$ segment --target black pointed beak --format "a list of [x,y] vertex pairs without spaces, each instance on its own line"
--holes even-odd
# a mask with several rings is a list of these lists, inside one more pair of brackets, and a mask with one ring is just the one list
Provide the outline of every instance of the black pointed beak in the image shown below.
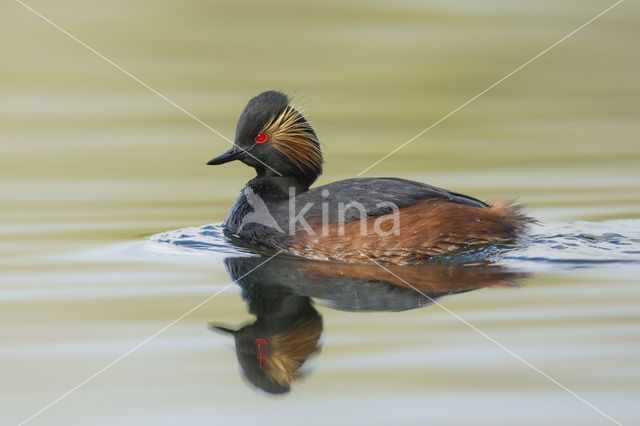
[[237,330],[234,330],[226,327],[213,325],[214,324],[209,324],[209,329],[213,331],[221,332],[227,334],[235,335],[237,332]]
[[234,145],[231,149],[224,153],[214,158],[207,162],[207,165],[217,165],[222,164],[239,159],[244,152],[243,150]]

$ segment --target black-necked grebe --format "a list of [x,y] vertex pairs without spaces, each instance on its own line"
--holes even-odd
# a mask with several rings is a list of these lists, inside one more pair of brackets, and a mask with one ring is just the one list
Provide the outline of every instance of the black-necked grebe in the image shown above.
[[225,229],[248,243],[307,258],[354,262],[382,261],[387,263],[408,264],[424,262],[435,256],[472,245],[507,242],[519,237],[533,219],[521,212],[520,207],[505,201],[487,203],[466,195],[434,187],[423,183],[397,178],[360,178],[348,179],[309,189],[322,171],[322,156],[317,136],[309,123],[290,103],[286,94],[268,90],[251,99],[240,116],[236,131],[234,146],[227,152],[211,160],[206,164],[215,165],[238,160],[255,169],[258,175],[250,180],[230,210],[224,222]]

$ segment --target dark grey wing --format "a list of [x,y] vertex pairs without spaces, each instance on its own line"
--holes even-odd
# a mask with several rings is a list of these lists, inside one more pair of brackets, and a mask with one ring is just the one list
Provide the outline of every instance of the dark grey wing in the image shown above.
[[[452,191],[436,187],[420,182],[397,178],[372,178],[368,179],[361,179],[366,180],[376,181],[381,180],[393,182],[390,189],[393,189],[393,186],[400,186],[406,188],[410,185],[414,185],[419,189],[415,196],[420,197],[419,200],[434,198],[443,198],[455,203],[478,207],[489,207],[486,203],[480,200],[470,196]],[[413,191],[409,190],[408,191],[413,193]]]
[[[347,221],[360,218],[360,210],[364,210],[367,216],[376,216],[392,212],[391,205],[402,208],[411,206],[422,200],[436,198],[445,199],[451,202],[477,207],[488,207],[486,203],[472,197],[428,185],[423,183],[397,178],[354,178],[340,181],[314,188],[308,191],[297,195],[295,199],[295,212],[300,212],[305,208],[303,215],[305,218],[323,216],[323,207],[329,214],[329,222],[337,222],[341,204]],[[278,213],[285,215],[289,208],[289,203],[283,203],[275,208],[284,211]],[[358,208],[343,209],[350,203]]]

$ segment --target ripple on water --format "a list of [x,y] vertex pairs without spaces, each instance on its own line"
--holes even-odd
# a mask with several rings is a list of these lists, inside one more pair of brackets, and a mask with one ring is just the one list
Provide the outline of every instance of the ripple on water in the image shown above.
[[599,222],[590,222],[584,221],[544,224],[536,233],[532,233],[524,243],[512,250],[501,253],[500,257],[503,263],[517,263],[523,266],[546,265],[552,268],[557,264],[561,269],[594,267],[606,264],[629,264],[640,263],[640,219],[630,219],[626,220],[611,220]]
[[[517,245],[491,245],[458,252],[438,259],[436,263],[473,263],[487,260],[526,270],[558,270],[595,267],[611,264],[640,264],[640,219],[627,219],[596,222],[579,221],[575,222],[547,223],[534,228],[525,240]],[[212,253],[233,256],[246,255],[257,252],[225,234],[221,224],[211,224],[200,227],[185,228],[156,234],[150,238],[152,248],[188,255]]]
[[236,241],[224,233],[222,224],[211,224],[200,227],[191,227],[155,234],[149,238],[150,246],[152,250],[170,251],[187,255],[202,254],[209,252],[214,252],[219,255],[237,256],[250,254],[254,252],[249,249],[244,247]]

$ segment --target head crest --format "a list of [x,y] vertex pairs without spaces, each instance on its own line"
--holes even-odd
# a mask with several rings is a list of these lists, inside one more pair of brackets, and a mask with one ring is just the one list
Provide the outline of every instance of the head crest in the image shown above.
[[264,126],[261,130],[259,134],[265,134],[272,147],[283,155],[296,167],[302,171],[312,170],[317,172],[321,172],[322,162],[322,156],[318,139],[311,126],[303,116],[293,106],[287,106],[279,113],[274,115]]
[[274,335],[270,339],[271,348],[269,356],[265,360],[263,366],[263,372],[271,381],[281,386],[288,388],[293,380],[297,377],[298,371],[309,356],[318,350],[318,343],[322,330],[322,320],[318,315],[307,319],[303,318],[295,322],[291,328]]

